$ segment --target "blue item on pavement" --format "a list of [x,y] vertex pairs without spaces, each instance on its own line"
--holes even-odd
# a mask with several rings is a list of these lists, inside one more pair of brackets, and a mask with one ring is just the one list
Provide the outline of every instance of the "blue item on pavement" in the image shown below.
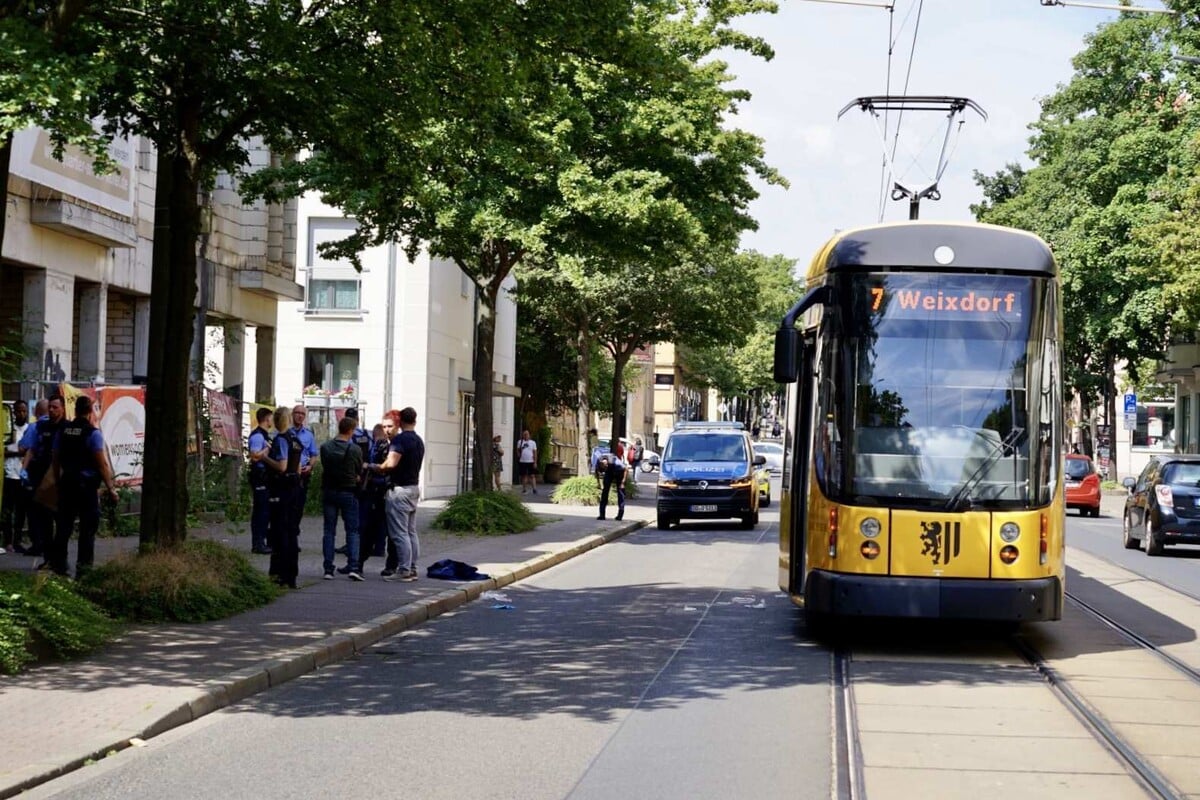
[[462,562],[450,559],[443,559],[427,567],[427,577],[438,579],[467,581],[478,580],[487,580],[491,576],[479,572],[476,567]]

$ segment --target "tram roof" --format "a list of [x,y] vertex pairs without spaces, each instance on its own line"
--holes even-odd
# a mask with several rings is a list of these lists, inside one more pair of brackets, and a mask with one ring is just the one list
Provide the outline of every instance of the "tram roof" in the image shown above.
[[[1016,229],[978,223],[905,221],[855,228],[840,232],[829,240],[815,256],[808,271],[810,278],[825,272],[857,267],[925,267],[937,269],[999,270],[1056,276],[1057,266],[1048,245],[1036,235]],[[948,261],[935,259],[935,251],[943,247],[949,247],[954,257]]]

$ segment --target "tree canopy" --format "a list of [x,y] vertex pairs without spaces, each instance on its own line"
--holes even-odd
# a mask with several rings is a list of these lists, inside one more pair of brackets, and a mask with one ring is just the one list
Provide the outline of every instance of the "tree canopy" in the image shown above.
[[1111,420],[1115,395],[1111,377],[1117,363],[1124,362],[1134,384],[1153,377],[1147,365],[1162,354],[1172,335],[1194,335],[1200,291],[1192,256],[1185,251],[1196,228],[1197,133],[1200,121],[1189,87],[1194,82],[1186,65],[1171,59],[1181,35],[1176,21],[1161,15],[1127,15],[1089,35],[1084,49],[1074,58],[1074,77],[1043,101],[1027,154],[1034,164],[1027,170],[1012,164],[991,177],[975,174],[986,199],[973,209],[981,220],[1026,229],[1041,235],[1052,247],[1061,268],[1066,336],[1064,351],[1065,379],[1088,403],[1099,394],[1107,398]]

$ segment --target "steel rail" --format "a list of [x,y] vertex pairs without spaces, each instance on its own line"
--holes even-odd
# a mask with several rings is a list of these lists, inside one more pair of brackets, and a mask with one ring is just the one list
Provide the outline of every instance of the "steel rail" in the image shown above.
[[834,681],[834,707],[836,732],[837,770],[833,792],[836,800],[866,800],[862,753],[860,744],[856,710],[850,673],[850,652],[839,646],[832,653],[832,669]]
[[1067,598],[1082,609],[1107,626],[1141,647],[1154,653],[1177,670],[1197,683],[1200,683],[1200,670],[1185,663],[1176,657],[1168,653],[1152,642],[1075,595],[1066,592]]
[[1116,732],[1108,722],[1085,701],[1055,669],[1048,664],[1031,644],[1017,634],[1010,639],[1012,645],[1042,676],[1051,690],[1100,743],[1122,762],[1130,776],[1136,780],[1149,795],[1166,800],[1183,800],[1184,796],[1151,764],[1145,759]]

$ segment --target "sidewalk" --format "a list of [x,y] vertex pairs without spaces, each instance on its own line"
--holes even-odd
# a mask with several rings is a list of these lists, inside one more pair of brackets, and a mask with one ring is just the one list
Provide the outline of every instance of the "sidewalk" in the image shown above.
[[[368,561],[364,582],[322,580],[321,519],[308,516],[301,527],[300,587],[265,607],[214,623],[131,627],[108,647],[86,659],[40,666],[0,682],[0,719],[7,736],[0,753],[0,799],[11,796],[130,745],[132,739],[146,739],[321,667],[350,657],[372,644],[478,597],[484,591],[522,579],[641,527],[654,517],[653,490],[643,486],[643,496],[629,502],[624,522],[595,520],[595,507],[558,506],[548,503],[548,487],[522,498],[545,522],[532,532],[505,536],[479,537],[430,531],[430,523],[445,501],[424,501],[418,510],[421,579],[414,583],[384,582],[379,576],[383,558]],[[423,568],[445,557],[468,562],[492,577],[489,581],[466,583],[428,579]],[[191,537],[215,539],[249,553],[249,527],[221,525],[191,532]],[[137,546],[136,537],[97,541],[97,562]],[[32,569],[34,559],[3,554],[0,569]],[[254,555],[254,562],[265,571],[269,557]]]

